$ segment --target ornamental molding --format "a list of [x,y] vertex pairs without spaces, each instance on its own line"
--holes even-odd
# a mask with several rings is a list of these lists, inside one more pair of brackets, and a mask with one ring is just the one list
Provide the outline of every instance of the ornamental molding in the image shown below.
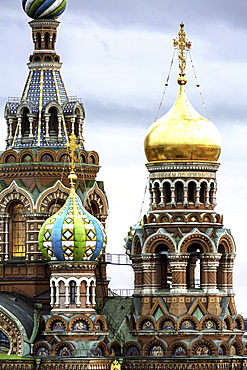
[[33,200],[30,195],[27,191],[19,187],[14,180],[10,185],[9,187],[3,190],[0,194],[0,211],[6,213],[6,211],[10,202],[17,201],[22,203],[27,211],[29,212],[33,212],[34,210],[34,204]]
[[206,253],[212,253],[216,252],[216,248],[214,242],[205,234],[201,232],[197,229],[197,228],[191,231],[190,233],[185,235],[180,241],[178,246],[178,250],[181,252],[187,252],[187,247],[195,241],[199,242],[203,247],[206,247],[206,249],[204,248],[203,252]]
[[177,249],[176,250],[176,245],[174,240],[173,240],[171,236],[166,233],[165,234],[161,228],[160,227],[156,233],[149,236],[146,240],[143,246],[142,253],[154,253],[154,250],[157,245],[162,241],[167,243],[170,250],[170,252],[171,252],[175,253]]

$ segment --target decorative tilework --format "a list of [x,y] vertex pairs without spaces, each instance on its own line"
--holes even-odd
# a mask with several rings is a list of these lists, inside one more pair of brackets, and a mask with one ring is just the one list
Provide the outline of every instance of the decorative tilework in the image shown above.
[[106,242],[106,235],[102,225],[96,218],[86,211],[82,205],[80,200],[76,194],[70,194],[64,206],[44,223],[39,234],[39,245],[40,249],[46,258],[50,260],[77,260],[94,260],[99,257]]

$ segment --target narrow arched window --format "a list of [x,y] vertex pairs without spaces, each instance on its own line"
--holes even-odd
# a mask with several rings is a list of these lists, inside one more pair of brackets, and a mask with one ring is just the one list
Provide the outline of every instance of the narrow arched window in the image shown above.
[[164,182],[164,188],[163,186],[164,192],[164,199],[165,203],[170,203],[171,201],[171,188],[170,183],[166,182],[165,184]]
[[49,47],[49,33],[45,33],[45,49],[48,49]]
[[207,185],[204,181],[202,184],[201,182],[200,193],[200,201],[201,203],[205,203],[206,201],[206,193]]
[[201,246],[196,243],[194,243],[189,246],[187,253],[190,253],[190,256],[188,260],[186,271],[186,281],[187,289],[193,289],[200,288],[201,275],[202,273],[200,263]]
[[159,185],[158,183],[155,183],[154,188],[155,197],[155,201],[156,205],[160,205],[159,204],[161,201],[161,196],[160,192]]
[[169,252],[169,246],[163,243],[160,243],[156,248],[154,252],[158,254],[160,258],[160,272],[159,269],[156,270],[157,274],[157,279],[160,280],[159,283],[160,287],[163,288],[167,289],[171,288],[172,280],[171,271],[168,262],[167,255]]
[[195,203],[195,197],[196,189],[195,184],[192,180],[190,183],[189,181],[188,188],[188,198],[189,202],[191,202]]
[[41,34],[38,32],[36,36],[37,40],[36,43],[37,41],[37,49],[41,49]]
[[182,202],[183,198],[183,186],[182,182],[177,182],[176,185],[176,201],[178,202]]
[[28,116],[29,112],[29,109],[28,108],[24,108],[23,110],[22,125],[22,135],[24,136],[28,136],[30,132],[30,124]]
[[70,281],[69,285],[70,287],[70,303],[75,303],[76,297],[76,285],[75,281]]
[[12,254],[13,259],[21,259],[25,258],[26,246],[26,224],[25,219],[23,215],[24,211],[24,209],[23,205],[19,203],[15,203],[12,207],[10,213],[11,218],[10,219],[10,242]]
[[50,115],[50,135],[56,135],[58,126],[58,121],[57,112],[56,108],[52,107],[49,111]]

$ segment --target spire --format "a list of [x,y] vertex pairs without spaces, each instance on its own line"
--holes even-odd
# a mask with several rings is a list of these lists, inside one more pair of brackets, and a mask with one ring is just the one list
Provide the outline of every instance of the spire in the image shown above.
[[189,50],[191,47],[191,42],[186,39],[186,34],[184,30],[184,25],[182,22],[180,25],[180,30],[178,33],[178,38],[173,40],[173,44],[175,48],[179,50],[178,58],[179,62],[179,66],[180,72],[178,80],[178,84],[183,85],[187,84],[187,79],[185,76],[186,63],[186,59],[185,52]]

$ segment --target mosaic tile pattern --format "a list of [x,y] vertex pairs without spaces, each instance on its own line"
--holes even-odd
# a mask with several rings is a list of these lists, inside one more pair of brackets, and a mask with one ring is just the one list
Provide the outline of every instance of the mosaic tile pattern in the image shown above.
[[64,206],[44,223],[39,234],[39,247],[45,257],[49,260],[57,260],[61,261],[68,260],[73,260],[77,261],[84,260],[94,260],[99,257],[106,243],[106,234],[104,229],[100,222],[83,207],[80,200],[76,194],[70,194]]

